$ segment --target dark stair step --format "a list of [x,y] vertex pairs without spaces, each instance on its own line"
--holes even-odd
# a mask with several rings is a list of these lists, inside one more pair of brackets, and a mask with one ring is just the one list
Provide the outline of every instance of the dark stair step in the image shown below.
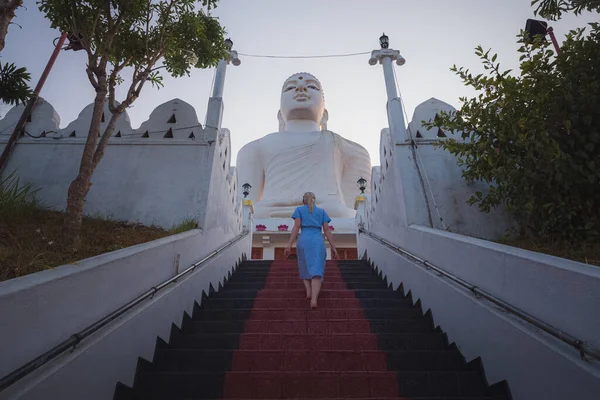
[[[223,291],[234,290],[262,290],[265,286],[265,282],[240,282],[229,280],[224,286]],[[360,290],[369,290],[386,289],[389,287],[383,282],[379,280],[373,282],[358,282],[344,283],[340,288],[345,288],[353,290],[357,289]],[[302,288],[302,283],[298,280],[297,285],[293,286],[296,288]],[[324,290],[328,290],[329,285],[326,283],[324,286]]]
[[271,308],[265,309],[232,309],[228,310],[208,309],[203,309],[199,308],[194,310],[192,321],[230,321],[245,320],[250,316],[252,312],[259,315],[264,314],[270,314],[263,319],[286,319],[299,318],[303,320],[321,320],[340,319],[347,318],[348,315],[352,315],[356,318],[362,315],[368,315],[370,320],[401,320],[420,319],[424,318],[420,309],[416,308],[380,309],[366,309],[326,310],[319,310],[315,311],[307,309],[289,310],[291,309],[275,309]]
[[[297,296],[303,297],[304,293],[304,289],[300,287],[297,289],[261,289],[257,290],[239,289],[228,289],[226,285],[224,289],[217,292],[210,293],[210,298],[254,298],[260,291],[265,296],[272,298],[290,298],[292,293]],[[403,298],[400,292],[384,289],[360,289],[352,291],[345,289],[326,289],[321,292],[320,298],[353,298]]]
[[334,320],[278,320],[226,321],[188,321],[184,327],[184,333],[188,334],[205,333],[235,333],[240,334],[246,331],[253,333],[271,333],[326,334],[349,333],[369,333],[369,324],[371,333],[426,333],[434,331],[431,321],[423,319],[396,320],[392,321],[386,320],[374,321],[342,319]]
[[[232,372],[228,373],[228,379],[237,382],[263,381],[268,378],[271,387],[280,385],[279,389],[282,394],[273,398],[293,398],[286,395],[291,381],[295,384],[293,389],[311,392],[315,388],[309,383],[321,380],[338,379],[341,393],[346,397],[382,398],[378,396],[371,396],[369,392],[380,377],[386,378],[390,377],[390,372],[381,372],[367,373],[363,372],[355,372],[323,373],[319,372],[282,372],[266,373]],[[433,372],[415,371],[396,371],[401,396],[409,396],[412,400],[426,397],[457,397],[472,400],[479,399],[487,395],[485,386],[478,373],[467,371],[437,371]],[[155,398],[159,396],[172,396],[169,398],[199,398],[214,399],[222,397],[225,374],[212,372],[157,372],[143,371],[137,376],[136,387],[145,398]],[[298,388],[297,381],[307,382]],[[248,392],[247,388],[240,387],[241,391]],[[305,394],[302,398],[310,398],[314,397]],[[357,389],[365,393],[356,393]]]
[[[373,334],[347,334],[325,335],[303,334],[244,334],[241,340],[239,334],[189,334],[176,332],[172,332],[168,348],[175,349],[195,349],[234,350],[240,348],[240,340],[255,341],[259,343],[272,343],[264,349],[285,348],[287,342],[291,346],[295,346],[299,342],[310,348],[289,348],[287,349],[309,350],[315,341],[317,336],[321,338],[330,338],[330,346],[322,350],[354,350],[358,347],[360,348],[363,341],[369,341],[373,338]],[[379,334],[376,339],[376,344],[381,350],[390,351],[443,350],[448,349],[446,334],[434,332],[435,333],[413,333]]]
[[[267,272],[260,271],[256,271],[251,269],[239,269],[234,273],[241,275],[258,275],[263,276],[268,274],[270,276],[268,277],[286,276],[298,277],[298,270],[271,270]],[[353,270],[342,272],[333,271],[329,271],[325,268],[324,275],[325,277],[342,276],[354,277],[355,276],[361,277],[366,276],[368,277],[373,276],[377,276],[375,271],[369,270]]]
[[[255,302],[255,298],[243,298],[225,299],[208,297],[202,301],[201,307],[204,309],[244,309],[253,308]],[[413,307],[412,301],[407,298],[391,298],[387,299],[383,298],[366,298],[364,299],[360,299],[360,302],[364,308],[384,308]],[[328,300],[334,301],[339,299],[324,299],[325,305],[324,309],[328,309],[333,308],[326,305]],[[340,304],[335,307],[344,308],[344,304],[342,304],[341,300],[355,300],[353,299],[340,299]],[[296,303],[297,299],[289,299],[289,304]]]
[[[157,349],[154,357],[153,370],[158,371],[208,372],[229,371],[233,365],[237,365],[236,371],[241,371],[242,362],[251,359],[254,363],[250,365],[248,371],[300,371],[304,370],[323,371],[368,371],[372,368],[380,367],[387,368],[391,371],[455,371],[464,370],[465,364],[461,355],[457,350],[415,351],[391,351],[386,354],[376,351],[362,351],[358,352],[348,351],[315,351],[237,350],[232,356],[232,351],[217,350],[171,349]],[[368,363],[374,357],[383,357],[383,363]]]
[[[269,277],[267,280],[263,277],[250,274],[240,274],[236,273],[226,282],[229,283],[261,282],[293,282],[302,283],[298,276],[283,276]],[[364,276],[353,277],[349,279],[344,279],[339,276],[332,277],[328,276],[324,276],[324,284],[331,282],[357,282],[378,283],[382,283],[381,279],[373,275],[362,275]]]

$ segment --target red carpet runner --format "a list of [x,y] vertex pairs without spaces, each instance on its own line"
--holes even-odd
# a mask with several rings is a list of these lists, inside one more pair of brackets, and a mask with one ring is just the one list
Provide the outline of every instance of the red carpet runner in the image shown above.
[[325,279],[317,310],[311,310],[302,283],[298,278],[296,262],[277,261],[272,264],[264,289],[259,292],[254,302],[254,306],[239,341],[239,350],[234,352],[231,371],[226,374],[223,398],[229,399],[315,399],[356,398],[373,399],[398,398],[398,386],[396,372],[387,371],[386,355],[378,349],[376,336],[370,332],[370,325],[353,291],[347,288],[341,273],[335,262],[328,262],[325,272]]

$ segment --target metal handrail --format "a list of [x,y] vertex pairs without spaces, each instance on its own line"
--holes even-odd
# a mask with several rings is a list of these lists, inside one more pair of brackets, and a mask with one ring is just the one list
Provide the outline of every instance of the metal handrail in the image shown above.
[[[74,334],[67,339],[33,360],[29,362],[0,379],[0,392],[37,369],[64,352],[70,349],[74,350],[77,345],[84,339],[108,324],[145,300],[153,298],[155,294],[180,278],[194,271],[198,267],[224,251],[248,235],[250,231],[245,231],[202,259],[176,275],[158,285],[151,288],[141,295],[79,332]],[[205,267],[203,267],[197,270],[201,270]]]
[[587,361],[586,355],[600,361],[600,350],[542,321],[520,309],[507,303],[500,299],[484,291],[464,280],[416,256],[396,245],[360,227],[359,232],[368,236],[386,246],[423,265],[426,269],[430,269],[473,292],[478,297],[482,297],[509,312],[526,321],[537,328],[542,330],[578,350],[580,355],[583,360]]

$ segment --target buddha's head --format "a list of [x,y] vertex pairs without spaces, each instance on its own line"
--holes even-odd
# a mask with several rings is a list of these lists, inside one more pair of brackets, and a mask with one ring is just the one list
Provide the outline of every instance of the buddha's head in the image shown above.
[[301,72],[293,75],[286,80],[282,88],[280,110],[279,115],[280,125],[290,120],[312,120],[322,125],[325,130],[327,115],[324,104],[324,98],[321,84],[317,78],[309,73]]

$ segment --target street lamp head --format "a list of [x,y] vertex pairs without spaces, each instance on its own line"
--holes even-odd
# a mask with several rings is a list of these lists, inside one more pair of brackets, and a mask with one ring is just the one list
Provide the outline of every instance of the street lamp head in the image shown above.
[[69,42],[63,49],[64,50],[71,50],[76,51],[83,50],[83,46],[80,40],[84,37],[80,34],[77,35],[73,33],[68,33],[67,38]]
[[380,45],[382,49],[387,49],[389,46],[389,37],[383,33],[383,34],[379,39]]
[[242,186],[244,198],[246,198],[250,193],[250,191],[252,187],[249,183],[244,183]]
[[397,61],[396,59],[396,64],[400,66],[404,65],[406,61],[403,56],[398,56]]
[[225,41],[225,43],[227,50],[231,50],[233,45],[233,41],[229,38],[228,37]]
[[359,189],[360,191],[361,189],[361,194],[364,194],[364,192],[366,188],[367,180],[362,177],[357,181],[357,185]]
[[545,37],[548,30],[548,23],[544,21],[531,19],[527,19],[526,24],[525,30],[532,38],[535,36],[540,35],[543,37]]

